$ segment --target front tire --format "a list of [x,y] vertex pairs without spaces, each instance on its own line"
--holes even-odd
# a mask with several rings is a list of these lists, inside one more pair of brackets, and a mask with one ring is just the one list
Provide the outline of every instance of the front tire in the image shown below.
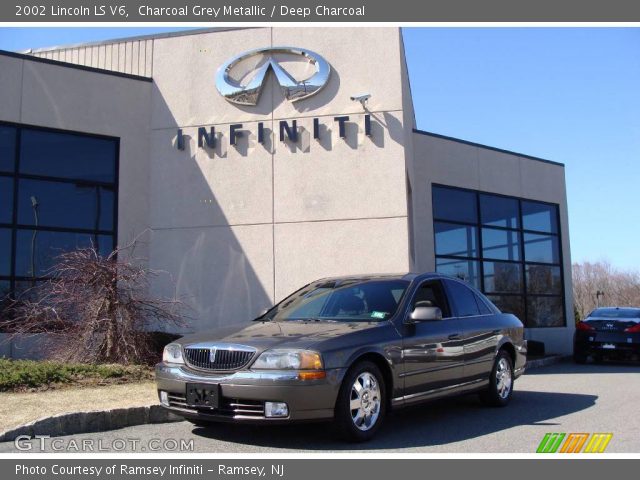
[[354,442],[363,442],[371,439],[379,429],[386,415],[386,387],[383,376],[380,370],[373,362],[364,361],[357,364],[348,371],[342,384],[335,407],[335,416],[339,433],[344,439]]
[[509,402],[513,392],[514,377],[512,360],[509,354],[505,350],[500,350],[495,358],[493,367],[491,373],[489,386],[480,395],[481,400],[487,405],[497,407],[505,407]]

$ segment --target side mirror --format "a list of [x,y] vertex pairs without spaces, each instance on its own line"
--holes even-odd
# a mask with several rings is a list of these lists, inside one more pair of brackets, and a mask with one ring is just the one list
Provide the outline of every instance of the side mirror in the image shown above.
[[418,306],[412,311],[410,315],[410,319],[413,323],[429,321],[437,321],[442,320],[442,310],[438,307],[422,307]]

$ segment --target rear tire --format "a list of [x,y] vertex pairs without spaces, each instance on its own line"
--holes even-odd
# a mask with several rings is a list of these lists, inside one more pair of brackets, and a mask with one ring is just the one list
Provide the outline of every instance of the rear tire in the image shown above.
[[483,403],[489,406],[498,407],[505,407],[509,402],[513,392],[514,377],[512,361],[510,355],[504,350],[500,350],[496,356],[491,373],[489,385],[486,390],[480,393],[480,398]]
[[578,364],[586,364],[588,356],[578,348],[579,347],[574,346],[573,357],[574,362]]
[[348,441],[355,442],[362,442],[370,440],[380,428],[385,417],[387,405],[386,398],[386,387],[383,376],[380,370],[374,363],[367,361],[356,363],[346,374],[339,392],[335,410],[336,426],[341,437]]

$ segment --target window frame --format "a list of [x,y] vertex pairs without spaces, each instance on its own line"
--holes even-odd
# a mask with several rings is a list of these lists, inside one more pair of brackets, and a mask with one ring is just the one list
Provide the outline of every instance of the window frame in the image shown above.
[[[493,296],[513,296],[521,298],[523,305],[523,316],[522,320],[526,328],[566,328],[567,324],[564,254],[562,246],[562,237],[560,205],[550,202],[458,187],[434,183],[431,186],[433,235],[433,250],[435,259],[444,259],[462,261],[476,261],[478,265],[478,289],[481,293],[489,298]],[[475,227],[478,232],[476,249],[478,253],[478,257],[463,257],[452,255],[436,255],[436,237],[435,222],[440,222]],[[438,189],[459,190],[476,194],[475,202],[477,210],[477,223],[470,223],[447,219],[436,216],[436,197]],[[485,262],[494,262],[520,264],[522,289],[519,293],[511,292],[494,293],[485,291]],[[484,225],[481,213],[481,199],[482,195],[499,197],[518,201],[518,228],[490,225]],[[486,227],[493,229],[514,232],[518,235],[519,249],[519,260],[501,260],[484,257],[484,248],[481,230]],[[530,325],[528,306],[529,301],[540,297],[561,298],[563,324],[559,326],[542,326]],[[542,235],[556,237],[558,249],[558,263],[530,262],[526,260],[524,240],[525,234]],[[524,229],[522,205],[525,201],[547,205],[555,209],[556,233]],[[527,269],[529,265],[533,266],[560,267],[560,293],[529,293],[527,282]]]
[[[47,276],[37,275],[28,276],[16,275],[17,232],[28,230],[85,234],[95,237],[102,236],[111,236],[114,249],[117,244],[118,232],[119,175],[120,171],[120,138],[117,137],[86,132],[68,130],[14,122],[0,121],[0,127],[15,128],[14,167],[12,172],[0,171],[0,177],[13,179],[13,200],[11,221],[7,223],[0,223],[0,227],[11,229],[10,264],[9,275],[0,275],[0,281],[9,282],[9,292],[15,291],[16,283],[46,280]],[[82,183],[88,185],[106,187],[114,190],[112,229],[107,230],[90,228],[76,228],[26,225],[18,223],[18,208],[20,184],[20,180],[34,180],[67,183]],[[114,182],[109,182],[88,180],[79,178],[54,177],[46,175],[39,175],[20,173],[20,166],[22,135],[23,130],[30,130],[104,140],[114,142]]]

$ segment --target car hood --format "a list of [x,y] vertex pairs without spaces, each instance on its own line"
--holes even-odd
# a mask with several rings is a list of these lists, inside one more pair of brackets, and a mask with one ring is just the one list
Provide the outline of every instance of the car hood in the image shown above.
[[378,327],[383,322],[342,322],[320,321],[285,321],[281,322],[254,322],[233,327],[226,327],[190,335],[181,338],[176,341],[184,346],[200,343],[228,343],[239,344],[253,347],[260,351],[275,348],[296,348],[307,349],[325,340],[355,332]]

